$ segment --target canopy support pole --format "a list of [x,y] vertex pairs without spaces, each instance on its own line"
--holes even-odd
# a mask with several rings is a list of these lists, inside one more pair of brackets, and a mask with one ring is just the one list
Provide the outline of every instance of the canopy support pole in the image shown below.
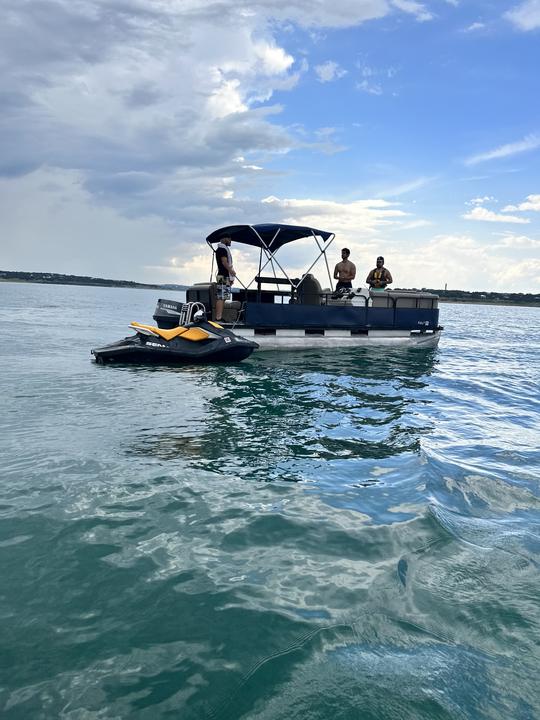
[[301,285],[305,277],[309,274],[311,270],[316,264],[320,258],[324,255],[327,268],[330,277],[330,272],[327,259],[326,252],[334,240],[335,238],[335,234],[332,234],[331,239],[327,243],[326,247],[321,248],[317,239],[316,235],[312,230],[312,234],[319,249],[320,253],[315,260],[308,269],[302,276],[299,283],[296,287],[296,290]]

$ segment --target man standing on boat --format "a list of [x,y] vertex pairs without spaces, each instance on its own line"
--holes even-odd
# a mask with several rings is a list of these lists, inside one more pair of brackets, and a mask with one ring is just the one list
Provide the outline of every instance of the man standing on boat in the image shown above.
[[384,267],[384,257],[379,256],[376,261],[376,268],[372,270],[367,277],[366,281],[370,288],[371,289],[381,290],[393,282],[392,276],[389,270]]
[[231,241],[231,237],[223,237],[217,246],[215,254],[217,265],[217,275],[216,279],[217,283],[216,318],[214,318],[218,321],[222,320],[225,301],[231,298],[231,286],[236,275],[233,265],[232,256],[230,249]]
[[342,261],[336,264],[334,271],[334,279],[338,280],[336,287],[336,291],[343,289],[352,289],[352,280],[354,280],[356,273],[356,266],[348,259],[350,255],[350,250],[347,248],[343,248],[341,252]]

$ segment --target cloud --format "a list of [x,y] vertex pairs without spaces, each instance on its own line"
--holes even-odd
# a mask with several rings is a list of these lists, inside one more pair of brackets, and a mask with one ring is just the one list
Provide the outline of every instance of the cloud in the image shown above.
[[[292,21],[306,28],[334,28],[353,27],[367,21],[384,17],[389,11],[388,3],[384,0],[335,0],[331,2],[313,2],[313,0],[275,0],[270,4],[263,0],[244,0],[239,3],[250,10],[256,9],[257,14],[265,15],[278,20]],[[231,0],[230,5],[234,6],[239,4],[237,0]],[[192,0],[196,5],[200,0]],[[218,5],[222,3],[212,3]]]
[[[412,217],[395,204],[381,199],[366,199],[345,203],[302,198],[253,200],[238,197],[234,191],[234,179],[227,176],[208,178],[201,169],[193,190],[193,171],[177,173],[173,179],[166,177],[157,189],[145,174],[130,173],[108,179],[106,204],[100,202],[95,188],[88,189],[84,174],[60,169],[43,168],[18,179],[0,179],[0,215],[7,240],[2,245],[2,269],[51,271],[157,282],[187,282],[207,280],[209,268],[204,239],[212,229],[234,223],[279,222],[307,224],[337,232],[343,241],[361,242],[363,249],[372,247],[371,243],[379,230],[395,228]],[[207,258],[195,276],[191,261],[199,255]],[[309,256],[302,251],[296,269],[300,272]],[[257,265],[247,252],[243,257],[246,268]],[[21,207],[32,207],[23,224],[20,220]],[[127,203],[123,201],[126,185],[133,195]],[[134,215],[129,209],[136,197],[139,211]],[[158,195],[162,216],[154,213]],[[180,218],[173,224],[166,220],[167,215]],[[179,197],[183,199],[180,213],[176,216]],[[111,196],[117,208],[110,207]],[[24,256],[26,267],[19,262]]]
[[[237,219],[245,215],[248,223],[249,212],[261,222],[269,221],[305,225],[336,233],[340,243],[350,247],[360,266],[365,266],[366,270],[359,282],[367,275],[367,269],[376,258],[378,245],[377,234],[380,230],[398,229],[405,223],[410,222],[411,215],[390,202],[380,199],[366,199],[349,202],[330,201],[308,198],[279,198],[275,196],[267,196],[258,203],[251,203],[242,208],[241,204],[236,205]],[[312,238],[284,247],[277,258],[294,275],[301,275],[315,258],[316,247]],[[257,257],[251,249],[240,246],[234,246],[235,267],[241,268],[241,279],[246,283],[257,271]],[[176,262],[177,272],[183,277],[204,279],[208,264],[208,257],[205,265],[197,260],[199,272],[195,275],[195,267],[190,255],[182,265],[179,257]],[[325,276],[324,262],[321,258],[316,270],[322,282],[328,284],[328,280]],[[336,257],[340,251],[335,250]]]
[[320,65],[315,66],[315,71],[320,82],[323,83],[330,82],[344,77],[347,73],[347,71],[339,66],[339,64],[333,61],[328,61]]
[[461,215],[465,219],[480,221],[505,223],[526,224],[530,222],[528,219],[510,215],[499,214],[480,206],[476,206],[468,213]]
[[[442,280],[448,267],[430,246],[417,241],[428,221],[410,214],[405,206],[379,199],[356,199],[351,202],[323,201],[300,196],[261,202],[271,194],[280,195],[271,161],[296,151],[338,152],[333,129],[289,124],[285,118],[286,93],[299,85],[308,69],[306,57],[287,30],[301,28],[314,35],[331,29],[350,28],[403,12],[409,22],[431,20],[428,2],[377,0],[205,0],[4,0],[0,39],[3,61],[0,79],[0,203],[2,263],[6,269],[27,269],[99,275],[146,281],[186,282],[208,279],[208,257],[203,238],[214,228],[237,222],[308,222],[338,232],[339,241],[353,248],[359,265],[367,271],[378,254],[390,252],[401,283],[418,284],[418,276]],[[368,68],[358,77],[362,92],[379,95],[397,71]],[[336,80],[345,71],[336,61],[335,66],[319,65],[323,76]],[[476,256],[463,246],[455,257],[455,276],[459,279],[463,258]],[[416,189],[424,181],[423,177],[394,189],[394,197]],[[236,259],[251,268],[249,253],[236,249]]]
[[[279,222],[305,223],[336,233],[336,240],[329,254],[330,267],[339,260],[339,247],[351,247],[360,285],[379,254],[383,253],[395,278],[395,287],[443,287],[446,281],[449,287],[478,290],[478,272],[482,273],[485,289],[508,291],[523,290],[523,275],[509,276],[500,270],[508,267],[508,253],[518,249],[536,254],[538,242],[524,236],[507,234],[497,243],[486,243],[468,235],[440,235],[422,240],[419,231],[424,223],[398,204],[379,199],[360,199],[349,202],[321,201],[317,199],[267,197],[265,201],[222,197],[230,186],[230,177],[207,178],[202,170],[197,182],[197,193],[190,192],[192,173],[179,174],[157,190],[167,212],[172,212],[180,196],[187,195],[182,208],[182,222],[173,225],[155,214],[133,217],[98,202],[95,195],[86,190],[83,177],[73,171],[46,168],[16,179],[0,179],[0,214],[6,234],[2,239],[2,269],[21,269],[83,274],[151,282],[186,282],[207,281],[210,270],[210,257],[204,238],[212,230],[232,223]],[[291,272],[301,273],[308,267],[314,248],[308,244],[297,243],[282,259]],[[250,248],[233,247],[236,266],[243,281],[247,281],[257,270],[257,261]],[[129,175],[116,181],[132,183],[143,204],[148,190],[148,178]],[[537,292],[540,273],[533,275],[528,261],[527,291]],[[327,284],[325,266],[322,260],[314,271],[322,283]],[[23,225],[20,221],[20,207],[32,207]],[[25,257],[26,268],[20,265],[20,257]]]
[[394,197],[404,195],[424,187],[432,182],[436,178],[432,177],[420,177],[385,190],[378,194],[382,197]]
[[540,26],[540,0],[527,0],[504,14],[504,17],[520,30],[525,31],[537,30]]
[[[278,0],[271,4],[258,0],[172,0],[166,3],[161,0],[45,0],[24,2],[5,0],[0,36],[4,59],[0,83],[0,99],[4,110],[0,119],[0,176],[16,177],[46,165],[85,174],[87,188],[100,195],[100,179],[143,172],[148,182],[159,188],[167,176],[204,167],[208,173],[234,175],[234,155],[250,155],[247,165],[258,165],[271,154],[284,154],[296,147],[308,148],[310,143],[279,123],[278,108],[265,107],[275,92],[292,90],[308,67],[305,57],[295,58],[276,41],[275,23],[293,22],[305,28],[350,27],[388,15],[390,8],[386,0],[336,0],[330,4],[299,0]],[[313,151],[334,152],[331,143],[313,143]],[[321,72],[341,76],[344,70],[337,66],[322,66]]]
[[315,131],[315,135],[320,138],[324,139],[332,136],[337,132],[337,128],[333,127],[322,127]]
[[523,292],[538,293],[540,289],[537,278],[540,276],[540,260],[537,258],[530,258],[525,260],[513,262],[507,265],[503,270],[500,269],[492,274],[496,284],[499,283],[505,288],[511,288],[506,292]]
[[[502,248],[500,254],[498,246],[490,242],[486,243],[470,235],[447,234],[434,236],[424,244],[416,248],[416,252],[404,257],[400,254],[396,259],[399,268],[398,273],[393,269],[394,279],[403,273],[407,277],[414,277],[414,266],[416,262],[416,276],[422,276],[425,285],[425,278],[430,277],[429,287],[442,288],[447,284],[449,289],[482,290],[504,292],[524,292],[524,278],[527,278],[526,291],[535,293],[540,291],[540,261],[533,258],[508,263],[508,248]],[[407,256],[411,264],[410,269],[407,265]],[[479,286],[479,276],[483,285]],[[418,264],[420,257],[421,269]]]
[[476,197],[472,199],[465,204],[474,206],[478,205],[481,205],[488,202],[493,202],[497,200],[492,196],[479,196],[481,197]]
[[433,19],[432,13],[428,11],[424,5],[414,0],[391,0],[393,6],[406,13],[414,15],[419,22],[425,22]]
[[381,86],[375,83],[371,83],[367,80],[364,80],[356,84],[356,88],[360,90],[369,94],[375,95],[377,96],[382,95],[383,91]]
[[380,227],[400,224],[401,219],[409,217],[409,213],[398,208],[396,204],[380,199],[372,199],[358,200],[346,203],[334,201],[307,199],[280,199],[271,195],[263,200],[264,204],[271,205],[282,218],[283,222],[324,228],[327,226],[337,233],[352,237],[360,235],[370,234]]
[[398,71],[394,66],[383,68],[374,67],[357,61],[356,65],[363,79],[356,84],[356,89],[360,90],[369,94],[376,95],[382,95],[384,91],[384,86],[388,81],[395,77]]
[[418,220],[413,220],[409,222],[402,223],[398,230],[406,230],[417,229],[423,227],[428,227],[433,225],[433,222],[425,219],[416,219]]
[[[0,216],[2,220],[2,269],[57,272],[90,275],[120,279],[151,281],[143,267],[159,261],[167,262],[167,248],[173,249],[178,242],[178,233],[162,218],[152,215],[142,218],[130,218],[114,209],[95,202],[91,193],[86,190],[78,172],[44,168],[14,180],[0,178]],[[21,223],[21,208],[31,208]],[[190,236],[190,229],[186,227],[186,236]]]
[[504,209],[503,207],[503,212],[526,211],[533,211],[540,212],[540,194],[532,195],[528,195],[525,202],[523,202],[518,205],[507,205]]
[[507,232],[502,235],[502,239],[496,243],[495,247],[501,248],[521,250],[529,250],[527,249],[535,250],[540,247],[540,240],[531,238],[524,235],[516,235],[510,232]]
[[521,140],[503,145],[490,151],[472,156],[468,158],[464,161],[466,165],[471,166],[476,164],[494,159],[499,159],[534,150],[540,147],[540,136],[536,134],[530,134]]
[[[191,29],[191,46],[185,31],[169,26],[181,18],[166,12],[156,13],[135,12],[137,5],[131,3],[132,13],[123,24],[118,20],[119,8],[113,1],[109,10],[113,27],[100,32],[100,27],[82,12],[77,13],[60,2],[51,5],[49,24],[56,23],[58,36],[63,38],[72,31],[79,45],[90,48],[82,59],[73,46],[34,50],[39,66],[31,64],[32,52],[21,70],[14,63],[11,78],[4,76],[4,83],[25,88],[26,105],[13,102],[1,119],[5,140],[0,153],[5,174],[24,168],[45,164],[91,172],[98,170],[170,172],[180,166],[218,166],[230,160],[231,142],[226,139],[234,136],[238,151],[286,152],[295,143],[289,133],[270,121],[271,112],[265,115],[251,105],[263,94],[267,99],[275,89],[289,87],[296,79],[290,71],[294,59],[269,41],[253,40],[250,28],[234,28],[224,41],[216,28],[194,23]],[[32,26],[30,18],[23,16],[24,4],[17,27]],[[205,43],[218,45],[220,50],[198,50],[204,38]],[[92,5],[82,2],[73,7],[90,11]],[[36,30],[36,44],[43,42]]]
[[474,32],[485,29],[485,23],[479,22],[475,22],[470,25],[465,28],[464,28],[463,32],[469,33],[470,32]]

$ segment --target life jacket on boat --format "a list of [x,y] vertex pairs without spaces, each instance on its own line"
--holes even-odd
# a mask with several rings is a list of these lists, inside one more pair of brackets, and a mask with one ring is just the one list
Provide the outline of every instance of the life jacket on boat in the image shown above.
[[374,286],[378,286],[378,285],[382,284],[386,285],[388,276],[387,277],[387,272],[385,268],[379,269],[375,269],[370,279],[370,283]]

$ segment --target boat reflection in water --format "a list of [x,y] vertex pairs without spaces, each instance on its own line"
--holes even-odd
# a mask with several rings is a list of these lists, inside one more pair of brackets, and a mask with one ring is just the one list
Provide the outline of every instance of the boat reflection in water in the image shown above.
[[[421,437],[431,428],[431,419],[418,411],[429,403],[429,377],[437,360],[437,350],[371,348],[360,350],[343,350],[337,355],[324,350],[257,353],[242,365],[226,367],[208,366],[190,370],[187,378],[185,369],[159,369],[154,372],[177,373],[190,385],[190,398],[197,398],[197,402],[186,403],[168,430],[146,429],[130,442],[128,452],[149,455],[173,468],[175,461],[195,472],[210,472],[216,477],[231,477],[264,482],[282,481],[307,483],[313,491],[327,495],[330,502],[349,502],[347,488],[357,496],[358,490],[370,485],[390,484],[403,470],[404,464],[410,464],[410,473],[421,472]],[[395,496],[388,504],[396,504]]]

